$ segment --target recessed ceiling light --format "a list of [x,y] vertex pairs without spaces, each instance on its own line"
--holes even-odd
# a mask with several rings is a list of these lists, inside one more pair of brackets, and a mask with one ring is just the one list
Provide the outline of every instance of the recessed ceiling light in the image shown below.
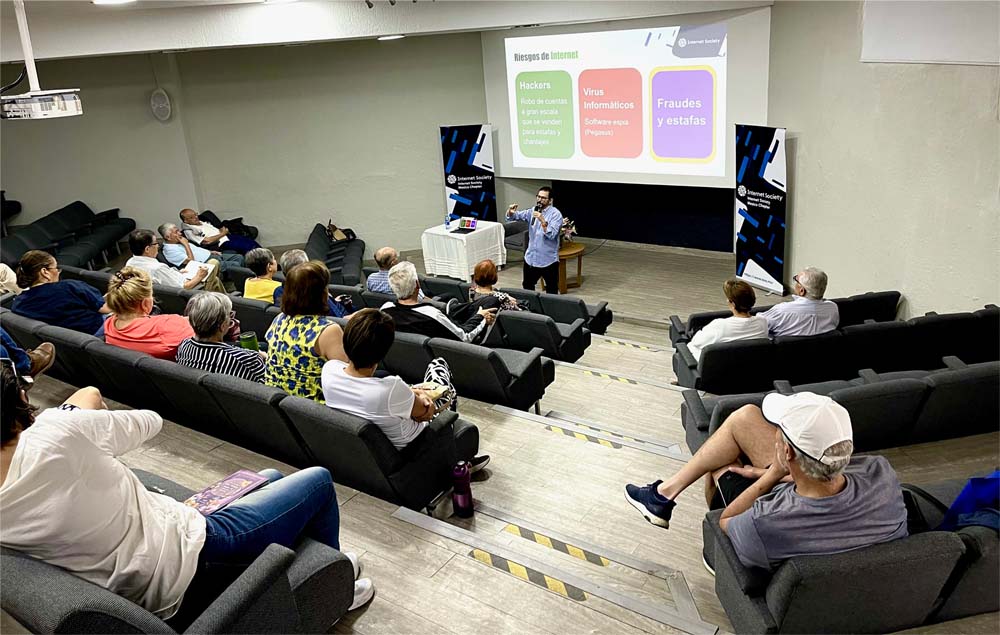
[[378,41],[385,41],[396,40],[401,39],[405,37],[405,35],[398,34],[396,35],[388,35],[377,37]]
[[138,0],[92,0],[92,3],[96,5],[120,5],[133,3]]

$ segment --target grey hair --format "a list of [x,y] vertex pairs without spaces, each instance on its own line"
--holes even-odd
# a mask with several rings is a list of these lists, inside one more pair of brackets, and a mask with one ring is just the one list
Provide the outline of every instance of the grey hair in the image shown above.
[[853,441],[847,440],[835,444],[826,449],[822,455],[823,461],[819,461],[803,454],[792,447],[796,454],[796,460],[805,475],[810,479],[822,481],[829,481],[841,474],[850,461],[853,450]]
[[284,252],[280,259],[280,267],[283,273],[286,275],[296,266],[307,262],[309,258],[305,251],[301,249],[292,249]]
[[223,293],[203,291],[192,296],[186,306],[185,313],[198,340],[210,338],[215,336],[228,318],[233,306],[229,297]]
[[806,297],[810,299],[817,300],[823,299],[828,283],[828,278],[826,272],[814,267],[806,267],[800,276],[798,282],[806,291]]
[[177,227],[177,225],[170,223],[164,223],[159,226],[157,230],[161,237],[166,238],[167,233],[172,229]]
[[416,292],[418,279],[415,267],[412,262],[404,261],[393,266],[389,271],[389,284],[393,291],[399,299],[404,299],[413,296]]
[[270,249],[259,247],[251,250],[246,253],[244,258],[245,262],[245,267],[253,271],[255,275],[259,276],[265,274],[268,266],[274,259],[273,253]]

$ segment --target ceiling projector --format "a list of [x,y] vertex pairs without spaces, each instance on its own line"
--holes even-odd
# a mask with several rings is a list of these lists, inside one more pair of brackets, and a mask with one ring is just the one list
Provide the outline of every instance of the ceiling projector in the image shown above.
[[45,119],[75,116],[83,114],[82,103],[78,94],[79,89],[59,89],[55,90],[34,91],[18,95],[0,97],[0,119]]

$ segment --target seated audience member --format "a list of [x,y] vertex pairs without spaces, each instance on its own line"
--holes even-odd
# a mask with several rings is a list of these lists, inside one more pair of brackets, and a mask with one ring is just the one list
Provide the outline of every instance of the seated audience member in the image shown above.
[[288,274],[284,283],[285,291],[281,299],[281,312],[274,320],[266,334],[268,353],[265,375],[265,383],[283,390],[288,394],[323,402],[321,379],[323,365],[329,360],[335,359],[347,361],[343,348],[343,329],[327,316],[329,271],[321,261],[309,261],[294,267]]
[[104,318],[110,311],[101,293],[88,284],[78,280],[60,280],[60,269],[53,255],[43,251],[31,250],[22,256],[18,265],[17,284],[25,290],[14,299],[11,309],[16,314],[57,326],[92,335],[103,336]]
[[[0,544],[62,569],[123,596],[163,619],[191,612],[187,605],[207,604],[213,569],[249,564],[273,542],[291,548],[304,536],[339,550],[339,512],[333,480],[326,469],[314,466],[283,477],[275,469],[261,471],[271,482],[207,516],[165,495],[149,491],[118,457],[134,450],[161,432],[162,417],[149,410],[108,410],[99,391],[91,386],[77,391],[61,406],[36,413],[7,363],[2,365],[2,400],[0,510]],[[370,579],[354,581],[354,609],[364,604],[374,593]],[[355,554],[345,554],[356,564]]]
[[148,354],[158,358],[175,361],[178,347],[184,339],[195,336],[187,317],[173,314],[151,315],[154,304],[152,283],[148,273],[143,269],[127,266],[111,276],[107,298],[107,303],[113,313],[105,323],[105,339],[107,343]]
[[193,289],[203,286],[206,290],[225,292],[224,286],[218,277],[218,261],[213,259],[208,262],[217,266],[210,273],[208,267],[200,267],[193,277],[188,279],[179,271],[160,261],[156,258],[159,253],[160,244],[152,230],[138,229],[129,234],[129,247],[133,256],[124,264],[146,271],[154,283],[166,286]]
[[432,305],[420,302],[418,298],[420,289],[418,279],[414,265],[409,262],[402,262],[393,266],[389,273],[390,286],[397,297],[397,302],[388,302],[380,308],[392,317],[395,323],[396,330],[466,342],[474,342],[486,332],[486,328],[494,322],[496,315],[496,309],[479,308],[467,321],[460,325],[454,322],[438,309]]
[[281,282],[274,280],[273,276],[278,271],[278,264],[271,250],[264,248],[256,248],[246,253],[245,264],[256,276],[245,281],[242,297],[271,303],[276,289],[281,288]]
[[[771,569],[790,557],[839,553],[907,536],[906,511],[898,478],[886,459],[879,456],[853,457],[852,428],[848,411],[828,397],[805,392],[792,395],[767,394],[761,408],[750,404],[734,412],[674,477],[645,486],[626,485],[626,499],[651,523],[667,529],[678,494],[704,475],[714,475],[726,506],[720,523],[745,566]],[[743,467],[740,460],[747,456],[752,465]]]
[[179,345],[176,358],[178,364],[209,372],[229,375],[260,383],[264,382],[264,362],[261,352],[241,348],[223,341],[224,336],[232,326],[235,315],[232,309],[232,302],[227,295],[213,292],[200,292],[188,301],[185,313],[194,332],[194,337],[186,339]]
[[203,247],[209,247],[218,249],[224,252],[229,251],[244,254],[253,249],[260,247],[257,242],[247,237],[231,234],[226,227],[220,229],[200,219],[195,211],[191,209],[185,209],[180,212],[180,218],[183,224],[182,229],[184,236],[192,242]]
[[[391,295],[393,292],[389,280],[389,270],[394,266],[400,262],[398,251],[391,247],[384,247],[376,251],[374,255],[375,261],[380,270],[366,278],[366,289],[371,292]],[[425,296],[421,290],[419,293],[419,300],[423,300]]]
[[0,263],[0,293],[12,293],[15,295],[21,293],[22,289],[17,285],[15,272],[5,263]]
[[164,241],[162,248],[165,259],[171,264],[179,268],[183,268],[191,261],[207,263],[211,260],[217,260],[220,272],[224,273],[232,266],[242,267],[244,263],[244,257],[236,253],[222,253],[218,251],[210,251],[197,245],[192,245],[183,235],[178,227],[171,223],[165,223],[157,228]]
[[827,275],[817,268],[807,267],[793,277],[793,301],[780,303],[759,315],[768,321],[770,336],[806,336],[820,334],[836,329],[839,323],[839,309],[834,302],[823,299],[828,280]]
[[[309,261],[308,255],[302,249],[292,249],[284,252],[280,259],[280,269],[286,277],[295,266]],[[335,299],[328,296],[328,311],[327,315],[335,317],[344,317],[352,313],[354,309],[351,302],[350,296],[341,295]],[[274,289],[272,303],[281,307],[281,298],[284,292],[283,286],[279,286]]]
[[[445,360],[438,358],[431,361],[426,370],[424,380],[448,387],[446,393],[435,401],[425,391],[410,387],[398,376],[374,377],[376,369],[394,342],[395,326],[391,317],[382,311],[367,307],[352,315],[344,331],[343,346],[349,361],[331,360],[323,366],[322,387],[326,405],[373,421],[398,450],[419,453],[419,449],[434,441],[435,433],[426,423],[455,399],[450,370]],[[489,462],[489,456],[475,456],[478,446],[478,436],[474,427],[464,422],[456,422],[454,433],[459,454],[456,460],[468,460],[472,472],[481,469]],[[468,433],[476,436],[475,447],[462,447],[471,444],[463,439]]]
[[24,382],[26,391],[33,385],[33,379],[40,376],[54,364],[56,354],[54,345],[48,342],[44,342],[34,349],[24,350],[11,338],[7,331],[0,327],[0,359],[10,360],[16,373],[23,378],[29,378]]
[[715,319],[696,333],[687,345],[696,360],[700,359],[701,351],[708,345],[738,340],[768,337],[768,323],[763,317],[749,315],[756,301],[754,289],[747,283],[732,277],[723,284],[723,290],[733,317]]

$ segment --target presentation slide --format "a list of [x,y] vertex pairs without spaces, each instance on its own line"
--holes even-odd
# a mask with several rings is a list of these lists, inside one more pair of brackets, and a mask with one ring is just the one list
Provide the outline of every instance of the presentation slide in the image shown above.
[[721,23],[537,36],[504,39],[512,167],[602,172],[721,177],[726,175],[727,121],[726,112],[727,24]]

